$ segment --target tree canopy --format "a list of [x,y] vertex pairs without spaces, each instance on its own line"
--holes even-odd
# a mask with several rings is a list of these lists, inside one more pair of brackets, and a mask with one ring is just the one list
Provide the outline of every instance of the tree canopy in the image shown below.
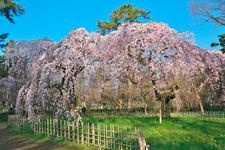
[[223,106],[223,102],[225,94],[224,74],[225,56],[218,52],[209,52],[201,49],[182,37],[181,34],[170,28],[166,24],[153,22],[147,23],[123,24],[119,26],[116,32],[103,36],[97,33],[89,33],[82,28],[71,32],[68,36],[58,43],[52,42],[48,40],[41,40],[29,42],[16,42],[7,46],[5,63],[9,69],[9,75],[15,79],[10,79],[4,80],[5,88],[1,88],[2,93],[12,93],[15,81],[19,85],[16,90],[20,92],[15,103],[16,97],[11,98],[16,106],[16,112],[20,115],[26,115],[31,119],[35,119],[39,116],[48,113],[55,116],[62,116],[66,111],[73,117],[75,110],[82,108],[82,102],[86,103],[88,107],[99,107],[103,105],[108,105],[120,109],[124,108],[141,107],[146,109],[149,106],[156,107],[160,105],[161,111],[161,115],[166,117],[169,112],[171,106],[176,109],[182,110],[201,107],[201,110],[205,110],[203,106],[209,106],[210,104]]
[[0,56],[0,77],[3,77],[7,76],[7,71],[4,64],[5,59],[4,61],[4,56]]
[[[1,0],[0,3],[0,16],[2,16],[6,18],[9,22],[14,23],[15,23],[14,21],[14,17],[17,16],[24,14],[24,8],[13,0]],[[4,47],[5,45],[5,40],[8,36],[8,33],[2,33],[4,34],[0,34],[0,47]]]
[[6,17],[8,21],[9,20],[12,23],[14,23],[14,16],[18,16],[23,14],[24,12],[24,8],[13,0],[1,0],[0,3],[0,15]]
[[225,53],[225,34],[220,34],[222,35],[218,35],[219,41],[220,42],[214,42],[210,45],[213,47],[221,46],[219,47],[221,47],[220,51],[221,49],[222,53]]
[[197,0],[192,0],[190,4],[191,10],[193,15],[199,16],[202,19],[207,22],[212,22],[218,24],[216,25],[220,25],[224,26],[225,24],[225,15],[224,17],[225,11],[225,4],[224,0],[201,0],[195,1]]
[[[14,23],[15,23],[14,21],[14,17],[17,16],[22,15],[24,12],[24,8],[13,0],[1,0],[0,3],[0,16],[5,17],[9,22]],[[4,58],[2,55],[0,58],[0,77],[3,77],[7,75],[7,71],[4,64]],[[6,46],[6,45],[5,41],[8,36],[8,33],[2,33],[4,34],[0,34],[0,48],[2,48]]]
[[140,18],[145,18],[143,19],[149,20],[150,19],[149,15],[150,11],[146,11],[142,9],[136,8],[129,4],[121,6],[119,9],[113,11],[110,17],[110,21],[98,21],[97,26],[99,27],[100,31],[101,34],[105,35],[105,34],[117,29],[118,26],[123,23],[128,22],[128,23],[141,22]]
[[[192,2],[190,4],[191,10],[193,15],[196,16],[200,17],[202,19],[207,22],[212,22],[220,26],[225,26],[225,4],[224,0],[201,0],[195,1],[197,0],[192,0]],[[218,35],[219,40],[219,44],[218,42],[215,42],[211,43],[211,46],[214,47],[218,46],[222,47],[220,49],[224,54],[225,52],[225,34],[220,34],[222,35]]]

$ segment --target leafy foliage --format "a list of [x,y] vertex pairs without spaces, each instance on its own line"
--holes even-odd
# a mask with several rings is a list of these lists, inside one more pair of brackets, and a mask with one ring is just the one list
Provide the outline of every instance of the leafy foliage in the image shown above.
[[[0,3],[0,16],[2,16],[6,18],[9,22],[14,23],[15,23],[13,18],[16,16],[18,16],[24,14],[24,8],[13,0],[1,0]],[[5,34],[0,34],[0,48],[2,48],[6,46],[5,41],[8,36],[8,33],[3,33]]]
[[7,76],[7,72],[6,67],[4,63],[5,61],[4,60],[4,56],[0,56],[0,77],[6,77]]
[[[205,21],[208,22],[212,22],[216,24],[221,26],[225,26],[225,15],[224,17],[225,11],[225,5],[224,0],[201,0],[197,1],[193,0],[192,1],[190,4],[191,10],[193,15],[197,16],[201,18]],[[211,44],[212,47],[219,46],[223,47],[220,49],[224,54],[225,52],[225,34],[220,34],[222,35],[218,35],[219,41],[219,43],[214,42],[212,43]]]
[[6,19],[7,19],[12,23],[14,23],[13,17],[16,16],[22,15],[24,12],[24,8],[13,0],[1,0],[0,3],[0,15],[6,17]]
[[190,4],[190,7],[193,15],[199,16],[201,18],[205,21],[208,22],[212,22],[217,24],[220,25],[224,26],[225,24],[225,15],[224,17],[225,9],[225,5],[224,0],[201,0],[195,1],[197,0],[192,0]]
[[6,45],[5,41],[8,36],[8,33],[3,33],[5,34],[0,34],[0,48],[4,48]]
[[219,43],[215,43],[214,41],[211,45],[213,47],[220,46],[221,47],[220,51],[221,49],[222,53],[225,53],[225,34],[220,34],[222,35],[218,35],[219,41]]
[[98,21],[97,26],[99,27],[100,31],[101,34],[105,35],[105,34],[115,30],[117,29],[117,27],[123,23],[129,23],[140,22],[139,18],[143,18],[147,20],[151,19],[150,18],[149,15],[150,11],[145,11],[141,9],[137,8],[135,8],[131,5],[129,4],[121,6],[119,9],[113,11],[110,17],[110,21]]

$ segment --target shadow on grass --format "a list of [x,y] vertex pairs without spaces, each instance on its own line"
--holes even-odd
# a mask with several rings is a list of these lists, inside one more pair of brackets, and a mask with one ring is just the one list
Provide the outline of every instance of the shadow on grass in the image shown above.
[[8,118],[9,112],[0,112],[0,123],[3,122],[7,122]]
[[46,137],[42,135],[35,135],[27,133],[10,128],[6,128],[8,129],[0,129],[0,149],[7,150],[14,150],[12,149],[21,150],[66,150],[90,150],[94,148],[89,148],[85,146],[80,146],[76,145],[71,142],[65,142],[62,140],[54,138]]

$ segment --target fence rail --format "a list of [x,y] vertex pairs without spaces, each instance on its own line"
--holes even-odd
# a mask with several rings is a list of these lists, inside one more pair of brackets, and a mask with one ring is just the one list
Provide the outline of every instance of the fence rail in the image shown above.
[[204,116],[200,111],[196,111],[194,112],[175,112],[171,113],[171,116],[174,117],[197,117],[212,118],[225,118],[225,111],[208,111],[204,112]]
[[113,116],[128,116],[132,115],[139,116],[143,116],[148,114],[149,115],[156,116],[158,112],[157,110],[153,110],[149,108],[148,107],[147,112],[150,112],[146,114],[143,108],[124,108],[122,109],[88,109],[86,113],[85,114],[85,115],[90,117],[97,116],[108,116],[106,117]]
[[[159,113],[155,111],[153,112],[143,113],[145,112],[139,111],[127,111],[123,112],[122,110],[117,110],[116,112],[113,108],[110,112],[110,110],[89,110],[86,115],[86,116],[91,117],[97,117],[102,116],[100,117],[121,116],[144,116],[155,117],[159,116]],[[186,111],[182,112],[171,112],[171,116],[174,117],[196,117],[213,118],[225,118],[225,111],[205,111],[204,115],[202,115],[200,111]]]
[[101,149],[107,149],[130,150],[148,150],[149,146],[146,143],[141,129],[133,128],[123,128],[119,126],[100,124],[89,123],[85,123],[53,118],[39,119],[38,121],[34,122],[29,121],[25,118],[14,115],[8,115],[8,124],[13,127],[30,133],[37,134],[43,134],[47,136],[52,136],[66,140],[75,142],[79,144],[84,144],[93,145]]

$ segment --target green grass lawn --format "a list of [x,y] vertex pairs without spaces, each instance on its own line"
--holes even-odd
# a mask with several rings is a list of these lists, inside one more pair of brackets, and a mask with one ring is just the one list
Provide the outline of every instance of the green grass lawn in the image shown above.
[[109,124],[117,124],[123,126],[131,126],[142,127],[144,132],[144,136],[146,137],[147,144],[149,144],[152,150],[225,150],[225,119],[215,119],[187,117],[183,118],[171,118],[166,120],[160,125],[157,118],[151,117],[112,117],[108,118],[86,118],[83,120],[90,122],[95,122]]
[[[89,122],[93,122],[107,124],[113,124],[123,126],[134,126],[143,128],[144,134],[146,138],[147,144],[149,144],[152,150],[225,150],[225,119],[206,118],[194,117],[176,117],[164,120],[163,124],[159,124],[158,118],[154,117],[129,117],[115,117],[105,118],[101,117],[89,118],[84,118],[84,121]],[[0,122],[8,120],[5,113],[0,115]],[[30,134],[34,138],[41,138]],[[29,137],[29,135],[24,136]]]

